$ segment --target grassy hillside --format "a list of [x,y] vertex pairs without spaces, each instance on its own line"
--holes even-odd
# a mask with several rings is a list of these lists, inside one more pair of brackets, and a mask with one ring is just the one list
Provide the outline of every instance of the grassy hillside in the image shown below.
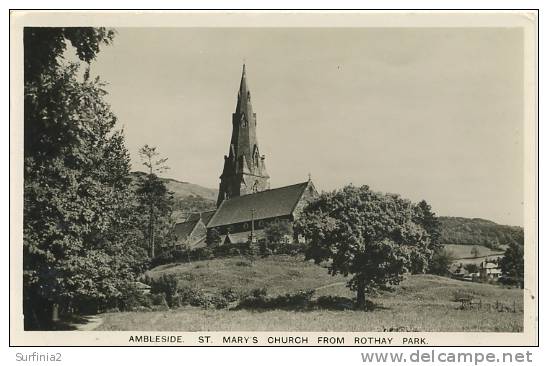
[[[176,221],[184,220],[189,213],[208,211],[216,208],[217,190],[186,182],[181,182],[177,180],[169,178],[161,178],[165,183],[169,191],[173,192],[174,204],[174,214],[173,216]],[[131,172],[134,183],[135,181],[146,174],[142,172]]]
[[[104,322],[97,330],[224,331],[478,331],[513,332],[523,331],[523,291],[518,289],[507,289],[493,285],[466,282],[430,275],[414,275],[408,277],[391,292],[382,292],[370,298],[376,307],[373,311],[335,310],[324,308],[281,310],[240,310],[230,309],[220,310],[186,307],[168,311],[149,312],[106,313],[102,315]],[[345,277],[328,275],[326,268],[305,262],[299,257],[273,256],[266,258],[257,258],[253,262],[240,258],[228,258],[184,264],[160,266],[150,271],[149,275],[154,277],[167,273],[175,274],[179,279],[179,284],[193,286],[212,292],[228,287],[242,293],[258,287],[266,287],[271,295],[294,293],[301,289],[311,288],[316,289],[315,298],[328,295],[354,298],[354,293],[345,287]],[[484,304],[482,309],[460,310],[455,298],[468,295]],[[516,312],[499,312],[484,305],[502,303],[512,308],[516,304]]]
[[[453,253],[455,259],[472,259],[471,249],[475,246],[463,244],[444,244],[445,248]],[[478,258],[484,258],[486,257],[503,255],[506,248],[507,247],[502,245],[500,249],[492,249],[484,246],[478,245],[477,247],[479,251]]]
[[477,218],[447,217],[443,216],[439,218],[442,224],[441,239],[442,243],[449,243],[473,245],[482,245],[491,248],[496,248],[513,243],[523,243],[523,228],[514,226],[501,225],[488,220]]
[[[257,258],[252,262],[245,258],[236,257],[199,261],[189,264],[168,264],[157,267],[147,273],[150,277],[155,278],[164,274],[175,274],[179,279],[181,285],[194,286],[209,291],[217,291],[218,289],[231,287],[240,292],[246,292],[256,288],[267,287],[269,294],[279,295],[304,289],[315,288],[335,283],[342,284],[346,279],[341,276],[332,276],[327,273],[327,269],[309,262],[304,262],[301,258],[297,259],[291,256],[279,255],[262,258]],[[348,292],[343,293],[347,295],[352,295]]]

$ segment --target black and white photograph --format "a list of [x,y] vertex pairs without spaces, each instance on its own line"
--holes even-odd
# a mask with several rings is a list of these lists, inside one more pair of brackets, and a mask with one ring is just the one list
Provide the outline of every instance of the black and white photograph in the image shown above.
[[509,344],[534,345],[537,341],[537,129],[534,13],[492,14],[423,14],[410,19],[403,14],[300,14],[153,14],[137,16],[130,12],[71,17],[70,13],[16,12],[12,15],[12,81],[11,150],[12,222],[10,226],[11,333],[20,344],[48,345],[99,344],[143,345],[155,335],[168,337],[155,345],[168,345],[181,333],[186,345],[363,345],[374,340],[380,345],[498,345]]

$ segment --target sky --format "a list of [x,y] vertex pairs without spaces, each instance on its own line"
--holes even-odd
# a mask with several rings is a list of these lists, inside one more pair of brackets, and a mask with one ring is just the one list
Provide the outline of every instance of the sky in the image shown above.
[[330,191],[348,184],[367,185],[378,191],[397,193],[414,201],[425,199],[438,215],[480,217],[504,224],[523,226],[523,33],[517,28],[119,28],[113,44],[102,48],[90,70],[107,82],[108,100],[124,131],[134,170],[142,170],[137,150],[145,144],[157,146],[171,168],[164,176],[217,189],[225,155],[229,152],[231,125],[244,60],[254,110],[257,115],[257,131],[261,153],[265,155],[272,188],[305,181],[310,173],[318,191]]

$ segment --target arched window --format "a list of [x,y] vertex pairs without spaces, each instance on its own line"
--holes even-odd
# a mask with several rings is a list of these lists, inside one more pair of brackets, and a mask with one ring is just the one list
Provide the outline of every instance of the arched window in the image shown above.
[[253,154],[253,161],[255,166],[258,167],[259,165],[259,160],[260,156],[259,155],[259,151],[257,145],[254,145]]

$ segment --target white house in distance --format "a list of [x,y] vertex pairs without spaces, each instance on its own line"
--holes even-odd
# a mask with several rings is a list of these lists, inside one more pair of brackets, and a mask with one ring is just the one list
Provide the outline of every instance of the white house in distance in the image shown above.
[[483,261],[480,265],[480,269],[479,271],[481,280],[482,279],[497,279],[502,275],[502,271],[499,266],[498,263]]

